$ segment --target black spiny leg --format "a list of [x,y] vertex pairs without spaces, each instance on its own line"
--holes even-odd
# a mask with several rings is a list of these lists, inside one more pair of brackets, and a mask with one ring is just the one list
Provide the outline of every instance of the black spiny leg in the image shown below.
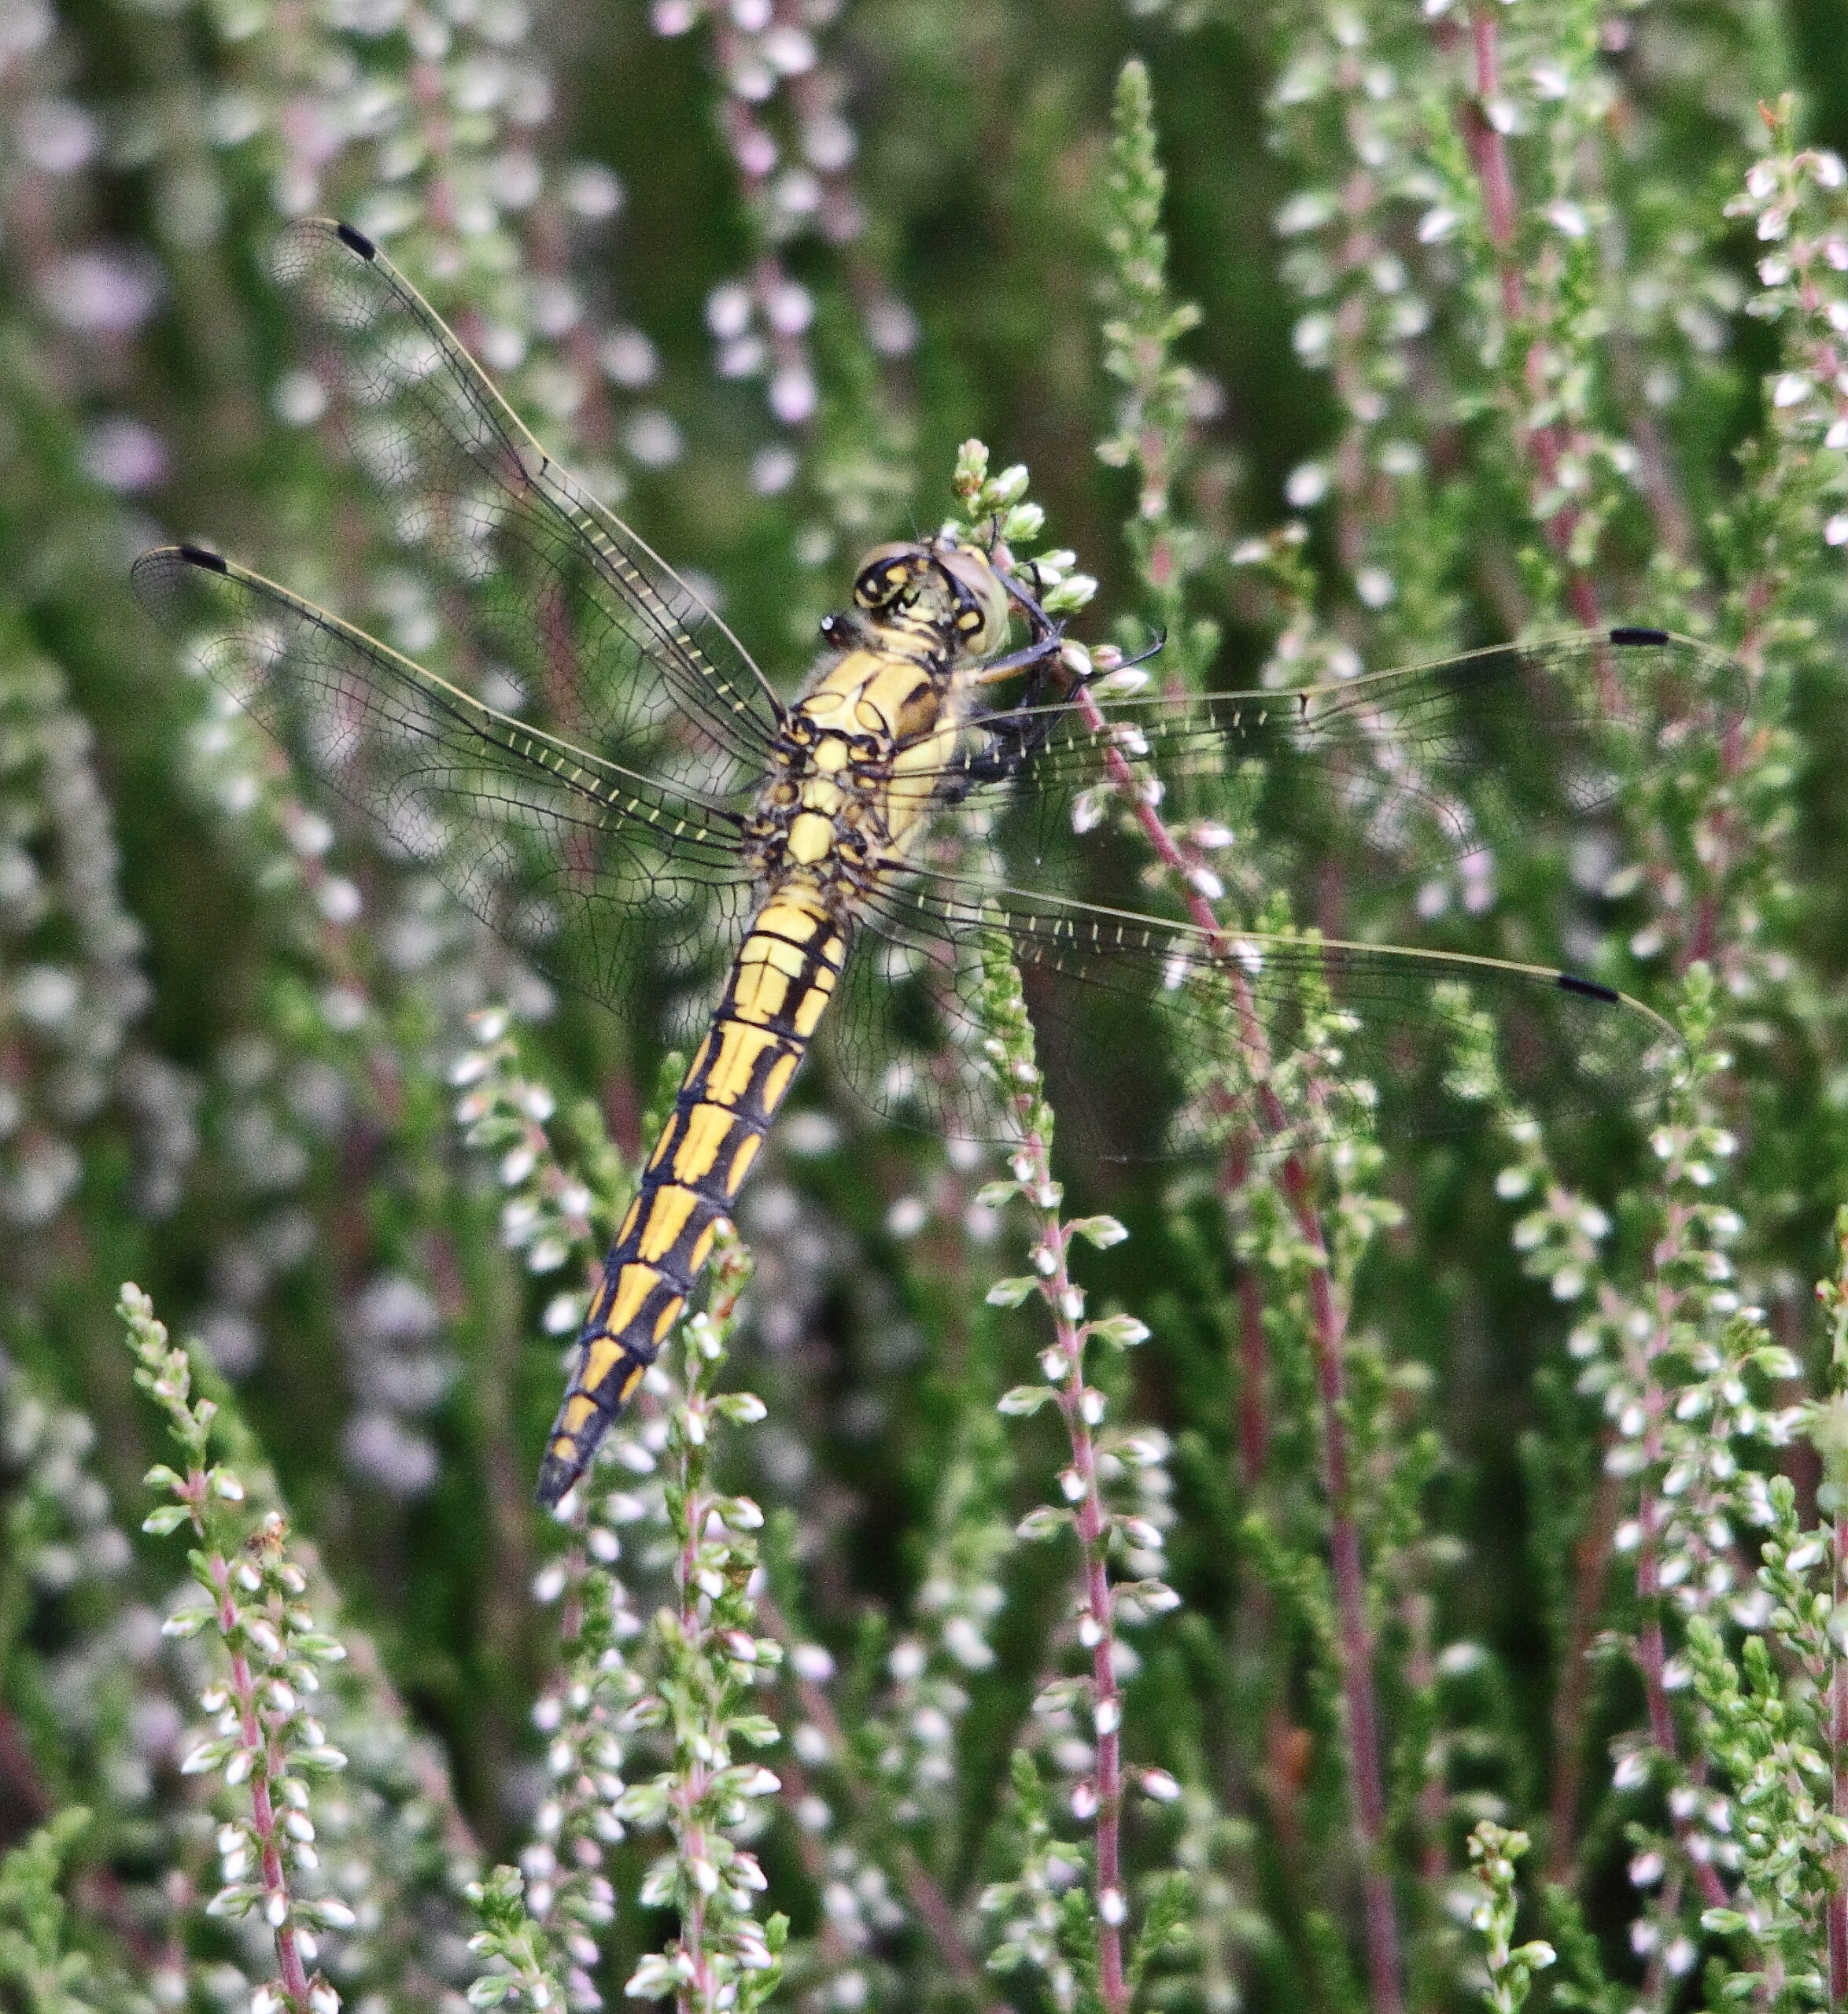
[[[1045,741],[1063,714],[1060,708],[1046,703],[1053,683],[1052,671],[1059,662],[1055,637],[1053,651],[1020,654],[1031,675],[1016,706],[976,718],[968,724],[989,737],[982,748],[968,751],[961,758],[958,773],[947,782],[942,794],[945,802],[960,802],[977,786],[1003,781],[1017,774]],[[999,665],[1012,668],[1005,659]]]
[[[947,780],[941,793],[942,802],[960,803],[975,788],[1007,780],[1018,773],[1045,743],[1064,714],[1064,708],[1051,702],[1065,699],[1106,672],[1100,666],[1081,679],[1061,679],[1064,624],[1048,615],[1036,596],[1015,577],[996,569],[998,579],[1023,611],[1032,633],[1031,641],[1020,651],[984,662],[981,674],[983,683],[1020,669],[1031,674],[1015,706],[969,722],[989,736],[985,746],[964,756],[957,774]],[[1140,662],[1160,651],[1166,639],[1160,635],[1147,650],[1108,669]]]
[[1004,781],[1018,774],[1044,743],[1062,715],[1063,709],[1044,703],[1043,697],[1050,682],[1042,668],[1036,669],[1016,708],[979,717],[969,725],[982,730],[989,737],[982,748],[968,751],[962,759],[961,771],[945,794],[948,802],[959,802],[976,787]]
[[1063,639],[1061,628],[1011,654],[983,662],[982,682],[996,681],[1014,671],[1025,669],[1040,670],[1056,659]]
[[1032,636],[1021,650],[984,662],[981,674],[983,684],[1021,670],[1031,675],[1014,706],[970,722],[989,736],[986,746],[965,756],[961,773],[942,792],[946,802],[960,802],[974,788],[1005,780],[1017,774],[1046,740],[1062,714],[1050,702],[1076,688],[1060,681],[1064,625],[1049,616],[1039,603],[1013,576],[996,569],[998,579],[1024,612]]

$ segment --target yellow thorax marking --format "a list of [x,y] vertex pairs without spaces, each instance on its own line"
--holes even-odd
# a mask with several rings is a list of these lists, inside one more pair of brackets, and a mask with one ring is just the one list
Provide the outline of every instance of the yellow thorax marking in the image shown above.
[[791,823],[788,843],[789,856],[800,865],[812,866],[827,858],[833,847],[835,834],[832,819],[813,810],[805,810]]
[[830,776],[814,776],[806,780],[802,788],[801,801],[806,810],[831,815],[841,809],[847,802],[847,792]]
[[802,712],[817,726],[824,729],[828,719],[844,714],[859,681],[856,681],[844,687],[826,682],[802,703]]

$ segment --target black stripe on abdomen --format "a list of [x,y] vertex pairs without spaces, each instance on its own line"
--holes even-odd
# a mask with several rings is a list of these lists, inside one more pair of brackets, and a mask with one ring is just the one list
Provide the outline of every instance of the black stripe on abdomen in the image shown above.
[[579,1356],[548,1444],[537,1491],[541,1502],[555,1504],[586,1468],[594,1450],[677,1323],[799,1065],[836,982],[846,946],[841,928],[818,908],[775,898],[761,909],[734,961],[724,998],[688,1071],[604,1266],[604,1274],[580,1336]]

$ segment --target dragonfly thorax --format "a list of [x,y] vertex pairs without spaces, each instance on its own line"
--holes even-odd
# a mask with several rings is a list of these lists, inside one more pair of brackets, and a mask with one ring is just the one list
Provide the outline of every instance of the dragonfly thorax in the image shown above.
[[[750,832],[760,872],[769,880],[793,874],[845,894],[867,884],[868,876],[914,849],[954,758],[967,699],[966,669],[979,660],[961,644],[954,622],[958,602],[945,594],[946,620],[921,588],[904,612],[887,607],[876,620],[860,616],[850,646],[835,648],[818,662],[809,688],[784,715],[773,754],[776,768],[760,795]],[[864,599],[874,564],[898,570],[940,563],[927,548],[891,548],[863,569],[858,588]]]

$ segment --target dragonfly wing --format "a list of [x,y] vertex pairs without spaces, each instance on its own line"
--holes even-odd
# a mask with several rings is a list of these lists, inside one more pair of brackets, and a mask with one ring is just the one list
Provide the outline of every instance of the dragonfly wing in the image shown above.
[[[1218,938],[1191,925],[928,869],[883,893],[864,929],[838,1003],[835,1049],[847,1076],[865,1101],[887,1116],[980,1140],[1014,1137],[980,1062],[983,933],[994,932],[1019,968],[1062,1131],[1089,1152],[1123,1158],[1160,1157],[1236,1132],[1256,1155],[1296,1139],[1336,1140],[1364,1130],[1393,1140],[1431,1136],[1480,1123],[1480,1111],[1445,1094],[1460,1047],[1485,1016],[1502,1079],[1523,1105],[1549,1116],[1638,1105],[1660,1088],[1680,1049],[1673,1029],[1640,1002],[1551,968],[1448,954],[1232,930]],[[890,974],[901,972],[915,1035],[907,1051],[894,1034]]]
[[840,1081],[869,1111],[895,1124],[957,1140],[1003,1144],[1012,1137],[1007,1116],[983,1063],[983,1029],[978,1005],[983,972],[982,946],[976,932],[950,931],[906,887],[893,885],[870,905],[857,929],[824,1024],[823,1048]]
[[[1640,1103],[1658,1083],[1674,1038],[1649,1010],[1545,965],[1230,930],[1221,939],[1131,909],[1149,863],[1145,841],[1116,834],[1103,815],[1116,780],[1160,789],[1163,821],[1184,841],[1215,832],[1196,861],[1236,884],[1228,913],[1281,886],[1311,916],[1329,892],[1416,894],[1427,913],[1433,878],[1481,894],[1498,850],[1519,845],[1524,870],[1541,835],[1584,834],[1626,793],[1701,790],[1744,717],[1747,683],[1740,668],[1696,643],[1653,631],[1588,633],[1296,692],[1102,699],[1089,721],[1076,704],[996,717],[997,730],[1030,750],[1012,776],[970,800],[988,813],[983,854],[946,847],[883,889],[840,990],[834,1046],[848,1079],[877,1109],[976,1138],[1007,1137],[977,1070],[942,1060],[950,1044],[979,1058],[979,934],[998,927],[1020,966],[1064,1126],[1105,1153],[1167,1150],[1234,1116],[1259,1134],[1274,1130],[1278,1098],[1311,1137],[1337,1137],[1363,1123],[1386,1136],[1415,1136],[1470,1122],[1442,1087],[1470,1016],[1488,1011],[1503,1079],[1523,1102],[1544,1115]],[[1584,909],[1583,893],[1555,880],[1548,909],[1519,918],[1535,941]],[[1075,895],[1105,887],[1128,892],[1128,902],[1094,907]]]
[[1466,906],[1477,906],[1498,851],[1584,828],[1628,795],[1659,785],[1694,789],[1739,726],[1748,692],[1744,672],[1703,645],[1661,632],[1615,629],[1503,647],[1312,688],[1188,696],[1131,695],[1098,701],[1099,725],[1070,704],[1044,710],[1045,743],[999,793],[1009,805],[1016,859],[1065,847],[1074,818],[1087,822],[1086,796],[1101,791],[1110,751],[1163,784],[1169,822],[1230,832],[1232,858],[1267,884],[1303,887],[1304,873],[1337,861],[1363,885],[1386,888],[1423,881],[1422,908],[1442,907],[1459,862]]
[[622,1001],[643,959],[691,963],[747,912],[750,887],[740,854],[738,812],[682,788],[644,776],[492,706],[289,590],[197,548],[157,549],[137,562],[134,581],[145,603],[201,636],[196,659],[301,765],[373,821],[400,854],[429,869],[466,906],[564,986],[606,1001]]
[[385,504],[394,537],[435,570],[480,661],[514,674],[557,732],[637,768],[659,766],[665,748],[717,794],[739,788],[761,764],[780,717],[777,700],[762,673],[702,597],[541,448],[439,315],[376,246],[349,227],[315,218],[293,224],[278,242],[274,268],[304,322],[311,360],[354,457]]

